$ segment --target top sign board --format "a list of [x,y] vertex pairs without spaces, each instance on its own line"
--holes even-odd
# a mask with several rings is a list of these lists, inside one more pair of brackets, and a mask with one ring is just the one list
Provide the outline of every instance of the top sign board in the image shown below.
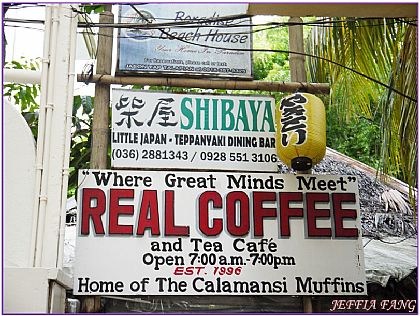
[[[120,6],[119,23],[135,23],[137,27],[120,29],[119,34],[119,55],[118,72],[146,72],[171,74],[193,74],[206,75],[212,77],[223,77],[252,78],[251,45],[251,35],[250,18],[238,18],[233,17],[247,13],[248,4],[170,4],[146,4],[133,6],[125,5]],[[145,25],[142,27],[138,27],[140,23]]]

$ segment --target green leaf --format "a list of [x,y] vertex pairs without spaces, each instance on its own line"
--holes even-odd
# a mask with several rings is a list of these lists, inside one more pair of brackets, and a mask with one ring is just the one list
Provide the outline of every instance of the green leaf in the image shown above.
[[73,97],[73,101],[72,116],[75,117],[78,111],[82,104],[82,100],[81,96],[77,95]]
[[100,13],[104,11],[105,10],[105,6],[103,5],[82,5],[81,7],[83,11],[89,14],[93,12],[98,13]]
[[23,68],[22,64],[16,61],[12,61],[11,63],[14,67],[12,68],[19,69],[23,69]]
[[83,110],[85,114],[90,114],[92,112],[93,106],[93,98],[90,96],[83,96],[82,99]]

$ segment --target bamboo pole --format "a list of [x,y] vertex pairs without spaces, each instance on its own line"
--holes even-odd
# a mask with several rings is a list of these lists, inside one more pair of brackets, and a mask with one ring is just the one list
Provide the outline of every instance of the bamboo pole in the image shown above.
[[[301,23],[304,21],[299,17],[292,17],[289,19],[289,23],[298,23],[295,25],[289,25],[289,50],[291,51],[303,53],[304,51],[303,30],[303,26]],[[292,81],[307,82],[307,77],[305,67],[305,57],[301,55],[290,53],[289,58],[290,72]],[[303,309],[304,313],[312,313],[313,311],[312,300],[310,296],[303,296]],[[312,169],[304,171],[297,171],[297,174],[312,174]]]
[[[108,147],[109,119],[110,87],[108,83],[100,82],[95,87],[95,94],[94,109],[92,127],[92,139],[90,165],[92,169],[107,169],[107,151]],[[97,63],[96,71],[98,76],[107,75],[111,75],[112,57],[113,28],[100,28],[98,40]],[[102,23],[113,23],[114,19],[113,13],[111,11],[111,5],[107,5],[108,8],[102,13],[101,12],[99,21]]]
[[252,90],[278,92],[305,92],[315,94],[329,94],[330,88],[328,83],[287,82],[275,82],[253,81],[221,80],[186,78],[162,77],[147,77],[119,76],[117,77],[109,75],[94,75],[89,77],[82,74],[78,74],[77,79],[79,82],[108,84],[135,85],[150,85],[174,87],[186,87],[193,88],[216,89],[239,90]]
[[[313,313],[313,309],[312,298],[311,296],[304,296],[302,297],[303,303],[303,312],[306,313]],[[296,171],[296,174],[312,174],[312,169],[308,169],[310,170],[300,171]]]
[[[299,17],[291,17],[288,22],[291,23],[296,23],[296,25],[289,25],[289,50],[295,52],[304,53],[303,28],[303,20]],[[289,55],[289,63],[290,67],[291,81],[302,82],[306,82],[307,80],[306,72],[305,67],[305,56],[291,53]]]
[[[90,163],[90,168],[95,169],[107,169],[107,162],[109,123],[110,85],[105,83],[99,83],[95,85],[95,93],[94,110],[92,122],[92,139]],[[112,62],[113,32],[113,28],[99,28],[97,56],[97,63],[96,72],[98,76],[111,74]],[[88,313],[96,313],[100,311],[101,307],[101,301],[100,296],[86,296],[81,299],[81,311]],[[112,5],[105,5],[105,10],[100,14],[99,23],[114,23],[114,17],[112,11]]]

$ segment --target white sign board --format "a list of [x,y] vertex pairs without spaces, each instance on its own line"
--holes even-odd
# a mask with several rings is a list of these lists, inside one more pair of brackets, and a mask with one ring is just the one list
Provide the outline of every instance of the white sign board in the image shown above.
[[84,170],[79,172],[79,204],[74,277],[74,293],[80,295],[106,294],[111,295],[285,295],[361,295],[366,293],[363,251],[361,235],[357,177],[349,176],[260,174],[144,171]]
[[251,18],[237,17],[247,13],[248,4],[185,4],[160,4],[120,5],[119,23],[129,23],[137,25],[132,28],[121,28],[119,32],[119,51],[118,72],[148,72],[181,74],[179,73],[213,76],[223,76],[243,78],[252,78],[251,45]]
[[247,170],[260,171],[277,171],[277,157],[275,145],[275,105],[274,98],[265,96],[211,95],[161,93],[120,89],[114,89],[112,95],[111,165],[115,168],[156,168],[189,169]]

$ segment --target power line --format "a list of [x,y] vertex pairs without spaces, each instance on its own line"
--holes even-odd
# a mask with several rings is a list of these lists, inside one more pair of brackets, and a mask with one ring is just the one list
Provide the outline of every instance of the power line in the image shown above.
[[[330,21],[306,22],[302,23],[276,22],[267,23],[263,24],[258,24],[226,26],[218,26],[214,28],[218,28],[249,27],[263,27],[261,28],[256,28],[249,32],[242,31],[244,32],[227,33],[219,32],[219,34],[254,34],[260,32],[262,32],[280,27],[283,27],[297,25],[301,25],[323,27],[334,27],[334,25],[328,25],[331,24],[340,23],[346,20],[341,20],[334,23]],[[118,29],[128,28],[143,29],[154,29],[161,30],[162,28],[155,24],[151,25],[134,23],[135,24],[120,23],[120,27]],[[112,23],[110,24],[102,23],[100,24],[92,22],[79,22],[78,27],[83,28],[87,28],[91,29],[94,27],[115,27],[116,24]],[[38,20],[27,20],[9,19],[5,19],[5,22],[21,23],[34,23],[37,21],[37,23],[43,23],[43,21]],[[395,22],[390,22],[388,23],[375,24],[365,25],[360,25],[355,27],[373,27],[375,26],[382,27],[385,25],[393,25]],[[180,25],[173,28],[191,28],[194,26],[188,25]],[[136,38],[136,36],[122,36],[118,35],[117,38]],[[160,38],[158,37],[143,35],[141,37],[156,38]],[[91,34],[98,35],[98,33],[92,31]],[[203,36],[209,35],[205,33]],[[78,32],[81,33],[87,33],[85,32]],[[6,26],[12,26],[11,24]]]
[[[319,20],[303,22],[271,22],[260,24],[245,24],[223,25],[204,25],[201,23],[224,21],[234,19],[241,19],[253,17],[249,15],[242,15],[240,16],[229,16],[218,18],[214,18],[206,20],[194,21],[187,21],[163,23],[151,23],[147,24],[141,23],[106,23],[84,22],[79,22],[77,27],[101,27],[124,28],[155,29],[159,29],[163,27],[171,28],[188,28],[197,27],[204,28],[208,27],[219,28],[254,27],[276,26],[281,27],[300,25],[306,26],[333,27],[337,24],[347,22],[356,22],[374,20],[380,20],[376,18],[339,19],[341,20]],[[3,20],[6,22],[44,24],[43,20],[26,19],[6,18]],[[355,25],[355,27],[369,27],[391,25],[395,23],[391,20],[389,23],[385,22],[385,23],[366,25]],[[394,19],[401,23],[405,23],[414,26],[418,25],[413,22],[417,22],[417,19],[406,20],[398,19]],[[86,13],[75,10],[78,14],[89,15]],[[386,22],[391,19],[385,19]]]
[[[248,34],[248,35],[266,31],[268,30],[275,29],[282,26],[289,26],[287,25],[273,25],[271,26],[266,27],[262,28],[254,29],[248,32],[247,31],[237,32],[218,32],[218,34],[225,35],[235,35],[233,34],[243,35]],[[149,35],[129,36],[127,36],[117,35],[116,38],[159,38],[163,39],[162,37]],[[361,27],[368,27],[377,26],[382,27],[385,25],[392,25],[395,23],[389,23],[387,24],[382,24],[370,25],[358,26]],[[155,28],[148,28],[137,27],[133,29],[137,29],[142,30],[140,29],[154,30]],[[319,25],[314,24],[311,26],[326,27],[331,27],[333,26],[329,26]],[[201,33],[201,36],[205,36],[212,35],[211,33]],[[262,26],[271,25],[269,24],[260,24],[256,25],[253,26]],[[91,34],[95,35],[99,35],[99,33],[97,32],[93,32],[92,30]],[[105,36],[110,37],[112,36],[106,35],[102,35],[102,34],[99,36]],[[161,28],[156,28],[157,30],[161,31]],[[78,32],[81,33],[87,33],[85,32]]]
[[[219,32],[219,34],[240,34],[238,35],[245,34],[253,34],[289,25],[275,25],[267,26],[271,24],[256,24],[252,25],[244,25],[240,27],[253,26],[263,27],[262,28],[254,29],[249,32],[244,31],[240,32],[233,32],[229,33],[225,32]],[[79,22],[79,28],[92,29],[92,27],[96,27],[92,21],[92,23],[88,22],[84,23],[85,22]],[[37,30],[44,30],[33,27],[28,27],[19,25],[5,24],[5,26],[18,28],[18,27]],[[381,24],[358,26],[359,27],[370,27],[375,26],[382,27],[385,25],[391,25],[395,23],[389,23],[387,24]],[[312,24],[305,24],[309,26],[328,27],[335,27],[331,26]],[[136,38],[136,36],[125,36],[117,35],[116,38]],[[5,22],[14,23],[21,23],[16,21],[10,21],[5,18]],[[136,27],[136,29],[156,29],[154,28],[149,28]],[[99,35],[99,33],[92,30],[91,34],[95,35]],[[152,36],[142,35],[142,37],[157,38]],[[86,33],[88,32],[80,31],[80,34]],[[204,33],[203,36],[209,35],[208,33]],[[156,28],[157,30],[161,30],[161,28]],[[100,35],[103,36],[110,36],[106,35]],[[185,27],[186,28],[192,28],[190,27]],[[28,22],[29,24],[33,22]]]
[[[167,32],[161,28],[157,28],[164,34],[167,35],[169,39],[176,40],[183,42],[190,45],[214,49],[221,49],[227,51],[257,52],[278,53],[296,54],[325,61],[334,65],[338,66],[355,73],[369,80],[374,82],[379,85],[388,89],[401,96],[410,100],[410,101],[417,102],[417,100],[403,93],[389,85],[385,84],[378,80],[345,65],[341,64],[337,62],[324,57],[310,54],[285,50],[263,49],[240,49],[232,48],[220,47],[197,43],[185,40],[179,37],[173,35]],[[37,22],[39,23],[44,21],[36,20],[5,19],[6,23],[7,20],[15,22],[17,21],[21,21],[25,23],[33,23]],[[99,25],[97,23],[87,23],[86,27],[90,27]],[[162,39],[161,37],[147,36],[150,38],[155,38]],[[109,27],[111,27],[116,24],[110,24]],[[145,25],[143,23],[142,27],[143,29]],[[236,33],[227,33],[230,34],[238,34]],[[148,20],[144,17],[143,17],[146,21]],[[137,12],[141,15],[139,11]]]
[[[319,25],[323,22],[327,24],[334,24],[344,22],[352,22],[372,20],[380,20],[380,18],[374,17],[368,18],[370,17],[360,17],[358,18],[353,18],[337,19],[325,18],[313,21],[305,22],[270,22],[265,25],[282,25],[284,26],[289,25],[293,26],[294,25]],[[202,18],[194,19],[187,21],[182,21],[182,23],[188,23],[192,25],[199,23],[203,23],[200,21],[217,21],[221,17],[215,18],[200,19]],[[385,18],[385,20],[391,20],[396,19],[400,21],[401,23],[405,23],[410,24],[417,27],[417,24],[411,22],[417,22],[417,19],[413,19],[412,21],[407,21],[401,18]],[[171,21],[176,22],[176,19],[170,18],[157,17],[153,17],[153,20],[158,21],[158,20],[165,21]],[[119,15],[119,19],[124,18],[126,19],[133,18],[136,16]],[[247,15],[243,15],[249,17],[255,17],[259,15]],[[131,4],[129,5],[133,8],[135,7]],[[224,26],[229,28],[229,25]],[[358,27],[365,27],[363,26],[355,26]],[[383,26],[383,22],[382,24],[377,24]],[[233,15],[232,18],[236,18]],[[144,5],[143,3],[139,5]],[[237,16],[240,18],[240,15]]]
[[43,24],[46,22],[43,20],[25,19],[11,18],[6,18],[2,20],[4,21],[2,22],[9,22],[20,23],[37,24]]
[[[269,27],[263,29],[253,30],[249,32],[218,32],[219,35],[249,35],[268,30],[272,29],[277,27]],[[123,38],[131,38],[135,39],[137,38],[158,39],[166,39],[159,36],[147,35],[129,36],[117,35],[116,38],[120,39]],[[114,36],[100,34],[97,32],[93,32],[80,31],[79,34],[89,33],[95,35],[110,37],[114,37]],[[210,36],[213,34],[211,33],[200,33],[202,37],[206,36]],[[165,32],[161,32],[164,34],[171,37],[170,33]],[[161,31],[161,29],[158,30]]]
[[44,31],[44,28],[39,28],[27,26],[18,25],[4,24],[5,27],[8,27],[21,28],[33,30],[40,31]]
[[[201,25],[200,22],[195,22],[181,23],[177,22],[163,23],[151,23],[147,24],[141,23],[84,23],[78,23],[78,27],[86,27],[87,24],[92,27],[109,27],[121,29],[122,28],[156,29],[167,28],[215,28],[231,28],[254,27],[262,27],[266,26],[283,27],[300,25],[307,26],[330,27],[335,27],[336,24],[347,22],[353,22],[366,21],[369,19],[358,19],[354,20],[316,21],[300,22],[302,23],[292,22],[272,22],[261,24],[244,24],[222,25]],[[395,22],[391,21],[385,23],[365,25],[355,25],[356,28],[381,26],[395,24]],[[397,20],[400,22],[404,22],[417,27],[417,24],[412,23],[418,20],[404,21]]]
[[349,67],[334,61],[327,58],[306,53],[297,52],[285,50],[259,49],[249,49],[223,48],[197,43],[192,42],[173,36],[170,34],[161,30],[164,34],[165,33],[173,39],[192,45],[206,48],[219,49],[230,51],[255,52],[268,52],[273,53],[271,52],[294,54],[319,59],[325,61],[353,72],[386,88],[392,91],[397,94],[402,96],[414,102],[417,102],[417,100],[401,92],[393,87],[382,82],[378,80]]
[[[291,54],[295,54],[313,58],[322,60],[343,68],[347,70],[351,71],[369,80],[374,82],[379,85],[388,89],[401,96],[410,100],[410,101],[417,102],[417,99],[411,97],[398,90],[393,87],[378,80],[365,74],[358,71],[352,68],[324,57],[310,54],[286,50],[262,49],[238,49],[222,47],[213,46],[191,42],[176,37],[167,32],[163,32],[171,39],[176,40],[195,46],[214,49],[233,51],[252,52],[282,53]],[[162,39],[161,37],[149,36],[147,37],[150,38]]]

